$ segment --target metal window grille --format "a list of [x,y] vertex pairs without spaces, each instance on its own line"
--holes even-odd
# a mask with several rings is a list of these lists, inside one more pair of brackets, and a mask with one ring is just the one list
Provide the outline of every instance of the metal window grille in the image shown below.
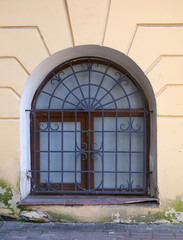
[[93,57],[83,57],[68,61],[60,65],[51,71],[36,91],[32,104],[31,115],[31,132],[32,160],[31,168],[32,182],[32,193],[85,194],[139,194],[143,195],[148,194],[149,178],[149,166],[148,162],[149,140],[149,116],[148,105],[143,92],[133,78],[126,70],[112,62],[105,59]]

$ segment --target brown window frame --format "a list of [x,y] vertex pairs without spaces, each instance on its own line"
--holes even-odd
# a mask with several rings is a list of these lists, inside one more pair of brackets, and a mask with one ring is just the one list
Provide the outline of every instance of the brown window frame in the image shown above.
[[[145,146],[143,149],[145,157],[145,161],[146,166],[143,171],[145,175],[145,187],[143,184],[143,194],[139,193],[139,194],[144,195],[149,195],[150,191],[150,174],[153,172],[150,172],[149,160],[150,144],[150,116],[149,105],[146,97],[141,87],[134,78],[122,66],[115,63],[109,60],[98,57],[85,57],[78,58],[69,60],[61,64],[51,71],[44,80],[39,87],[36,92],[34,98],[32,102],[31,119],[31,169],[32,175],[36,177],[36,182],[33,176],[32,183],[31,194],[40,194],[44,188],[44,185],[42,190],[37,192],[34,188],[36,186],[40,183],[40,167],[35,169],[35,160],[40,166],[40,157],[35,156],[35,146],[39,148],[39,137],[35,136],[35,130],[36,122],[41,122],[41,118],[45,118],[44,114],[47,114],[49,119],[48,122],[52,119],[52,116],[62,114],[71,114],[68,109],[59,109],[58,112],[54,109],[37,109],[36,104],[37,99],[43,87],[55,76],[61,72],[66,68],[71,66],[75,64],[85,64],[82,59],[87,59],[89,64],[110,64],[110,67],[113,67],[116,71],[120,71],[123,75],[128,77],[133,83],[137,87],[137,91],[140,93],[142,98],[144,102],[144,109],[134,109],[130,107],[126,109],[121,109],[115,108],[111,110],[111,109],[99,109],[99,111],[92,112],[83,110],[77,112],[80,109],[76,109],[77,114],[82,114],[82,116],[86,116],[90,112],[91,116],[92,116],[90,120],[93,124],[94,120],[94,116],[104,114],[103,111],[104,110],[105,114],[110,114],[114,111],[113,116],[119,116],[119,114],[122,114],[122,116],[130,117],[131,122],[131,117],[136,116],[143,117],[145,120],[145,136],[143,139],[146,141]],[[78,194],[73,192],[69,193],[62,191],[56,192],[43,191],[44,193],[49,194]],[[138,193],[129,192],[131,193],[125,192],[118,193],[118,194],[125,195],[134,195]],[[72,184],[66,185],[72,190],[74,189]],[[111,189],[106,189],[111,191],[111,190],[115,193],[115,188]],[[87,186],[87,180],[85,180],[84,186],[88,187]],[[116,82],[116,84],[120,83],[120,77]],[[99,193],[91,192],[89,194],[101,194]],[[85,127],[87,124],[86,119],[84,121]],[[105,194],[105,189],[103,189],[103,194]],[[88,194],[84,192],[79,194]],[[85,139],[88,137],[84,136],[83,138]],[[56,116],[54,120],[55,122],[57,117]],[[90,128],[92,128],[92,124],[91,124]],[[92,134],[89,131],[88,134]],[[125,111],[120,113],[120,111]],[[92,139],[91,143],[94,141]],[[92,176],[92,173],[89,174]],[[54,188],[54,184],[52,184]],[[92,167],[92,160],[91,165]],[[84,118],[87,119],[87,117]]]
[[[98,112],[77,112],[77,118],[74,112],[70,112],[69,110],[62,112],[50,111],[44,109],[36,113],[36,131],[37,129],[36,138],[36,148],[38,151],[36,157],[37,161],[36,162],[37,169],[36,176],[36,186],[41,184],[43,188],[47,185],[40,182],[41,169],[40,168],[40,155],[41,151],[39,151],[40,147],[40,143],[39,126],[40,122],[47,122],[48,118],[50,122],[81,122],[81,130],[86,132],[81,134],[81,143],[88,143],[88,135],[90,135],[90,149],[94,142],[94,117],[116,117],[116,113],[118,117],[144,117],[143,109],[135,109],[131,112],[126,111],[126,109],[119,109],[118,108],[119,112],[114,112],[114,109],[105,109],[105,112],[100,111]],[[81,159],[81,188],[82,187],[88,189],[88,170],[94,171],[94,160],[90,156],[90,167],[87,166],[88,162],[87,160],[83,161]],[[146,152],[147,150],[146,165],[146,170],[149,171],[149,163],[148,159],[149,151],[149,137],[150,129],[149,120],[150,122],[149,114],[146,114],[146,123],[147,121],[145,132],[146,130],[147,137]],[[71,191],[78,190],[76,187],[76,183],[51,183],[51,187],[55,188],[59,186],[63,190]],[[31,134],[31,158],[32,156],[31,164],[31,168],[34,169],[34,163],[33,158],[34,154],[34,143],[33,134]],[[94,173],[90,173],[90,188],[94,187]],[[34,127],[34,116],[35,115],[31,114],[31,132],[33,132]],[[88,125],[88,114],[90,114],[90,123],[91,131],[88,131],[87,127]],[[115,192],[115,188],[106,188],[100,191],[113,191]],[[149,184],[149,178],[146,174],[146,180],[148,186]],[[40,194],[40,192],[38,193],[35,192],[31,194]],[[64,195],[71,193],[63,192]],[[77,194],[82,195],[82,192]],[[84,174],[82,171],[86,171]],[[91,193],[92,195],[96,193]],[[33,188],[33,181],[32,186]],[[99,188],[98,191],[100,192]],[[97,194],[100,195],[100,193]]]

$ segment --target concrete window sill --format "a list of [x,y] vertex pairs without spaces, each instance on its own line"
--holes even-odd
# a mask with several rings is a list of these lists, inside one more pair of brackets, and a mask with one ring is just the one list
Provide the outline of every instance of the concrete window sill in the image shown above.
[[67,195],[58,196],[56,195],[29,195],[28,197],[21,201],[20,205],[24,206],[29,205],[122,205],[127,204],[148,203],[153,203],[157,204],[159,203],[159,199],[158,198],[144,197],[133,197],[127,196],[123,197],[119,196],[87,196]]

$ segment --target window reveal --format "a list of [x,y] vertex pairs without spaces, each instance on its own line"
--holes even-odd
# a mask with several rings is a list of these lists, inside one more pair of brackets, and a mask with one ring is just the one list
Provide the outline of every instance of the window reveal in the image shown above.
[[149,140],[148,111],[148,107],[140,87],[136,85],[131,76],[123,69],[109,61],[90,57],[88,58],[75,59],[60,65],[49,74],[37,90],[33,101],[31,115],[32,131],[32,193],[87,194],[148,194],[148,181],[149,177],[148,164],[148,144]]

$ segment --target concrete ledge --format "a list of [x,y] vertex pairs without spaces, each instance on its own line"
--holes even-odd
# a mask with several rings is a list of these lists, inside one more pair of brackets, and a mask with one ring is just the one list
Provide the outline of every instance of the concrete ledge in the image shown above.
[[52,195],[29,195],[28,197],[21,201],[20,205],[24,206],[29,205],[121,205],[125,204],[146,203],[159,203],[159,199],[157,198],[143,197],[132,197],[126,196],[128,197],[114,196],[88,196],[64,195],[60,196]]

